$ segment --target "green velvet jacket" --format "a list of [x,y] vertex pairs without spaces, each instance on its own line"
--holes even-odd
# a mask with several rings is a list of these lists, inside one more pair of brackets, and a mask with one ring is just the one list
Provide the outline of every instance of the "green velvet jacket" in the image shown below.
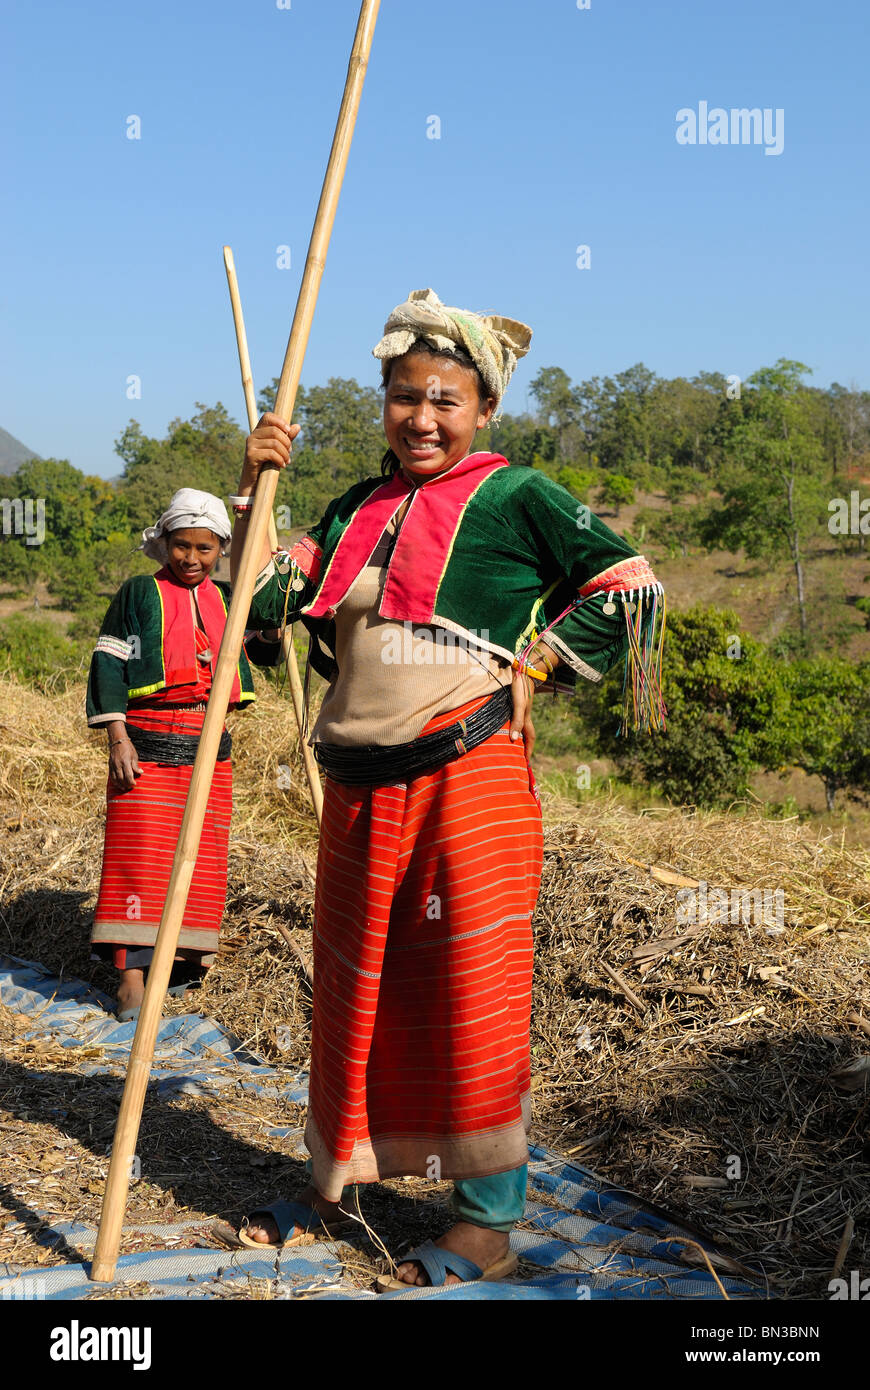
[[[312,664],[327,677],[334,675],[334,615],[381,538],[386,524],[410,494],[414,494],[391,553],[379,613],[381,617],[442,627],[510,661],[547,627],[546,639],[573,673],[597,682],[628,650],[625,605],[642,591],[661,591],[644,559],[563,488],[536,469],[509,465],[501,455],[474,454],[416,489],[402,476],[364,479],[330,504],[321,520],[291,552],[289,574],[279,574],[272,564],[259,575],[256,599],[263,626],[279,626],[285,613],[288,621],[302,620],[315,640]],[[585,587],[582,606],[572,607]]]
[[[125,717],[128,701],[172,686],[174,682],[168,681],[164,658],[164,615],[159,588],[154,575],[139,574],[125,581],[111,602],[103,622],[90,666],[86,700],[87,721],[92,727]],[[251,668],[243,646],[238,665],[239,697],[230,707],[241,706],[255,699]],[[251,606],[248,623],[251,628],[267,627],[255,598]],[[220,593],[224,613],[228,607],[232,589],[225,581],[209,581]],[[262,650],[271,664],[273,648],[263,645]],[[178,683],[179,696],[183,696],[185,683]]]

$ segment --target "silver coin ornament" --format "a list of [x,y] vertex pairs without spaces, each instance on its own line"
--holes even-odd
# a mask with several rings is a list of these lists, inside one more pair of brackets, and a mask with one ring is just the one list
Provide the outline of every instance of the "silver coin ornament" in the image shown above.
[[602,606],[602,611],[604,614],[611,615],[617,611],[617,604],[611,600],[607,600]]

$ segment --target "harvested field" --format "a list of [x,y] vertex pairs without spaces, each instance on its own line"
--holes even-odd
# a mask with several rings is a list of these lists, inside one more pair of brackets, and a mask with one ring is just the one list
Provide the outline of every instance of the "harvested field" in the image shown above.
[[[546,866],[536,919],[536,979],[532,1026],[535,1138],[702,1228],[737,1259],[759,1261],[786,1297],[824,1298],[845,1232],[855,1228],[841,1267],[867,1269],[870,1225],[870,993],[867,970],[870,917],[870,856],[797,822],[665,810],[637,815],[601,798],[577,807],[545,795]],[[308,1062],[310,932],[316,840],[288,702],[263,683],[257,709],[234,719],[236,788],[227,913],[219,959],[195,1005],[288,1074]],[[113,974],[89,959],[88,933],[99,880],[105,776],[104,740],[83,728],[83,688],[48,697],[2,681],[0,779],[5,823],[0,948],[113,991]],[[36,1220],[23,1232],[2,1229],[39,1205],[67,1218],[97,1218],[119,1087],[115,1078],[77,1074],[76,1051],[22,1040],[22,1019],[0,1007],[2,1129],[0,1259],[22,1265],[64,1262],[70,1252],[41,1245]],[[141,1135],[142,1179],[131,1188],[129,1222],[196,1218],[234,1221],[255,1202],[296,1192],[304,1180],[292,1140],[266,1137],[269,1127],[302,1123],[300,1108],[279,1100],[211,1101],[183,1095],[167,1103],[148,1099]],[[391,1183],[364,1196],[365,1219],[395,1257],[408,1242],[444,1229],[450,1184]],[[364,1288],[377,1267],[376,1245],[353,1253],[348,1267]],[[142,1237],[128,1229],[122,1250],[143,1249]],[[716,889],[726,892],[726,920],[718,920]],[[171,1000],[166,1011],[187,1012],[190,1006]]]

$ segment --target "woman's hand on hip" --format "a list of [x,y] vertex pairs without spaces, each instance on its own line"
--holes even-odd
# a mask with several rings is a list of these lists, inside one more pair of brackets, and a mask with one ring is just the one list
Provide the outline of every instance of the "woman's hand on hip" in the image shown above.
[[512,682],[512,690],[513,712],[510,725],[510,739],[515,741],[522,737],[524,741],[526,757],[531,757],[535,741],[535,731],[531,716],[534,687],[532,678],[514,671]]
[[265,465],[273,465],[283,469],[288,465],[292,450],[292,442],[298,435],[302,426],[298,424],[289,424],[276,414],[266,412],[261,418],[252,433],[247,437],[239,492],[255,489],[261,468]]

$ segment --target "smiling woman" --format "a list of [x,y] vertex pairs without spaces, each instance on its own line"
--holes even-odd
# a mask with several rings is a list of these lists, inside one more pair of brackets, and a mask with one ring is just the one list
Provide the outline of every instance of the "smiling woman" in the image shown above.
[[[327,776],[317,876],[310,1096],[306,1132],[312,1180],[299,1200],[253,1210],[240,1236],[247,1245],[299,1242],[315,1229],[340,1230],[355,1184],[406,1174],[454,1179],[456,1223],[438,1242],[411,1252],[385,1287],[503,1277],[515,1267],[508,1234],[524,1211],[530,1115],[529,1023],[532,957],[531,923],[542,863],[541,811],[530,765],[532,676],[552,680],[555,669],[595,680],[629,652],[635,722],[653,728],[661,721],[656,642],[659,588],[645,560],[544,474],[472,448],[478,431],[493,420],[518,358],[527,351],[532,332],[515,320],[450,308],[429,290],[415,292],[392,312],[373,354],[383,363],[385,452],[380,471],[332,502],[321,521],[293,550],[285,582],[264,548],[256,592],[271,621],[302,619],[312,636],[311,663],[330,682],[311,740]],[[238,493],[248,498],[263,466],[286,466],[296,426],[268,413],[249,436]]]
[[472,360],[466,353],[448,357],[421,343],[411,349],[396,367],[392,361],[385,364],[383,375],[385,391],[384,428],[390,447],[392,472],[403,469],[407,477],[421,481],[450,467],[464,456],[469,437],[489,423],[497,405],[496,397],[489,394]]
[[168,567],[180,582],[193,586],[198,584],[208,576],[219,556],[223,554],[220,537],[208,528],[197,527],[174,530],[167,537]]
[[[155,575],[136,575],[122,586],[109,607],[91,662],[87,699],[88,723],[108,733],[109,770],[104,858],[92,936],[95,954],[109,958],[119,971],[118,1016],[123,1021],[136,1017],[164,905],[173,858],[231,596],[229,585],[213,582],[209,576],[232,532],[227,511],[218,497],[181,488],[155,526],[144,531],[142,550],[162,565]],[[213,962],[226,894],[227,851],[232,795],[229,734],[223,732],[198,857],[179,940],[175,987],[182,991]],[[230,707],[238,708],[254,698],[250,668],[243,648],[232,689]],[[254,600],[252,626],[262,627]]]

